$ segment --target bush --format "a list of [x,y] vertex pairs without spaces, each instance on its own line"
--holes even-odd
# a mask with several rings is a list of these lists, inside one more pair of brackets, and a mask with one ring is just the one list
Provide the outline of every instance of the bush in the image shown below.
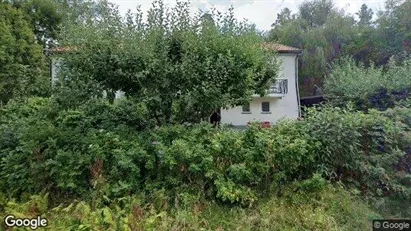
[[[399,201],[409,200],[411,187],[410,174],[403,170],[409,160],[406,154],[411,146],[409,136],[410,126],[406,123],[409,109],[403,108],[395,108],[386,112],[379,112],[371,109],[367,114],[350,109],[334,108],[326,106],[321,109],[309,109],[306,118],[300,122],[320,145],[316,153],[316,164],[319,168],[318,170],[330,179],[340,180],[347,184],[360,190],[365,197],[371,199],[375,203],[381,203],[382,199],[386,205],[392,199]],[[405,209],[403,211],[402,216],[408,216]]]
[[324,86],[324,92],[333,104],[338,105],[344,105],[347,101],[351,101],[355,102],[358,109],[365,110],[368,108],[375,108],[381,110],[394,107],[396,102],[407,98],[411,89],[411,57],[398,64],[392,59],[386,69],[376,67],[372,65],[367,69],[363,64],[357,64],[352,58],[346,57],[334,63],[331,74],[325,79]]
[[[111,194],[118,195],[119,192],[123,194],[137,188],[141,185],[141,179],[138,175],[140,171],[141,160],[147,160],[145,151],[134,141],[130,131],[137,131],[149,126],[144,119],[145,114],[137,112],[128,116],[129,121],[123,119],[124,126],[119,121],[117,116],[132,111],[130,105],[125,105],[121,103],[110,108],[109,104],[91,102],[78,110],[56,111],[50,99],[34,98],[24,102],[11,103],[2,109],[0,129],[0,140],[1,172],[4,177],[0,182],[2,191],[9,195],[18,197],[23,193],[37,193],[43,190],[59,195],[61,200],[63,195],[72,196],[88,195],[95,185],[97,179],[104,181],[100,176],[104,171],[108,186],[111,184]],[[104,114],[97,110],[92,115],[91,110],[99,108],[103,108]]]
[[[188,198],[206,198],[229,204],[252,205],[272,192],[283,193],[285,185],[296,180],[306,182],[314,173],[335,181],[341,181],[361,191],[363,196],[370,198],[388,198],[407,199],[410,195],[410,174],[406,171],[409,162],[405,154],[410,146],[409,108],[397,108],[383,112],[371,110],[367,114],[350,109],[328,107],[308,109],[306,117],[301,121],[283,121],[273,128],[265,129],[253,124],[245,132],[227,128],[215,129],[208,123],[197,124],[189,128],[181,125],[170,125],[151,130],[151,121],[143,121],[146,116],[144,106],[126,100],[113,105],[100,101],[93,101],[77,109],[56,111],[51,101],[43,99],[31,99],[27,105],[18,107],[13,102],[4,108],[0,126],[1,149],[0,182],[1,189],[7,196],[19,198],[25,194],[35,194],[45,191],[58,200],[50,203],[55,203],[78,198],[98,204],[107,203],[117,198],[138,193],[149,194],[154,191],[164,190],[167,202],[173,199],[184,201]],[[300,187],[315,189],[317,183],[310,182]]]

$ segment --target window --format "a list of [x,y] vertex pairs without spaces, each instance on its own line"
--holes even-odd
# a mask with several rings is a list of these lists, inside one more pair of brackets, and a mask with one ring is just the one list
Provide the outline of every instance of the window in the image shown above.
[[242,113],[251,113],[250,108],[250,104],[245,104],[247,105],[243,105],[242,108]]
[[269,102],[262,102],[262,112],[270,112],[270,106]]

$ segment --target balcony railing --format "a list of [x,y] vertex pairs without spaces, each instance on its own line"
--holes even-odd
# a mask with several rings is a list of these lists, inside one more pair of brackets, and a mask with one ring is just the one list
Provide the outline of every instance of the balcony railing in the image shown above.
[[269,87],[268,94],[280,94],[284,95],[287,94],[288,90],[288,80],[286,79],[277,79],[275,83]]

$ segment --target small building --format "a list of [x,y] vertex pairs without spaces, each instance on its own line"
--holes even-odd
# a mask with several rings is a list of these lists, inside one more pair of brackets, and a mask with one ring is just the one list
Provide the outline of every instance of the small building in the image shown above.
[[300,117],[300,108],[298,80],[298,58],[301,51],[300,49],[280,44],[273,43],[269,43],[265,46],[276,55],[277,53],[277,59],[280,63],[280,69],[276,80],[268,90],[267,94],[262,97],[256,94],[254,95],[252,100],[249,104],[235,107],[228,109],[221,109],[221,124],[228,124],[238,127],[246,126],[251,122],[260,122],[266,126],[275,124],[278,120],[283,118],[296,119]]

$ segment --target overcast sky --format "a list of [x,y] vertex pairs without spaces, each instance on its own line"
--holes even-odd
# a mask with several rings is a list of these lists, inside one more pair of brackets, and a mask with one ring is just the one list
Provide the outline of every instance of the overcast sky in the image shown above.
[[[225,12],[232,4],[234,7],[235,14],[238,19],[247,18],[250,22],[255,23],[258,29],[263,30],[269,30],[272,24],[276,19],[277,14],[284,8],[287,7],[292,10],[293,13],[297,12],[297,7],[304,0],[191,0],[192,13],[198,11],[199,8],[204,11],[208,10],[213,6],[220,11]],[[371,8],[376,12],[378,10],[384,8],[384,0],[334,0],[335,5],[341,9],[343,9],[348,13],[355,14],[360,8],[363,3],[367,4]],[[117,4],[119,7],[120,12],[125,13],[128,9],[135,10],[138,5],[141,5],[141,9],[145,12],[151,7],[152,0],[111,0],[111,2]],[[165,4],[169,6],[175,6],[175,0],[164,0]]]

